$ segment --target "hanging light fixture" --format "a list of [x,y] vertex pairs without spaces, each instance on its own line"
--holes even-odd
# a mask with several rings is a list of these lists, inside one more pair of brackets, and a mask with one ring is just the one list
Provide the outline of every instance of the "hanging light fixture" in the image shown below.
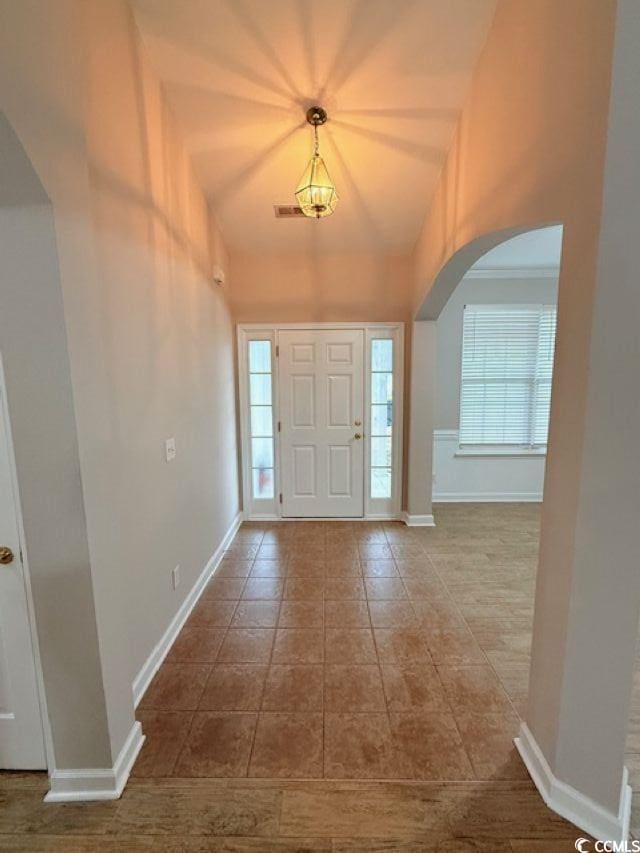
[[327,121],[327,113],[322,107],[313,106],[306,112],[307,121],[314,127],[314,153],[301,179],[295,192],[296,199],[305,216],[316,218],[322,218],[333,213],[339,199],[338,195],[322,158],[319,153],[318,127]]

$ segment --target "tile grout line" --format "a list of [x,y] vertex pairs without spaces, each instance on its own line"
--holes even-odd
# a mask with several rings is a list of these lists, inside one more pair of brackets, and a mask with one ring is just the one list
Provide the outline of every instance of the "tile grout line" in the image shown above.
[[[246,768],[246,777],[250,779],[250,770],[254,752],[257,735],[258,726],[260,721],[260,716],[263,710],[263,705],[267,687],[267,683],[272,664],[273,656],[277,634],[285,587],[288,570],[288,564],[289,556],[287,552],[285,564],[285,574],[282,585],[281,594],[278,600],[278,612],[272,638],[269,656],[266,667],[266,671],[256,715],[256,723],[254,728],[253,735]],[[280,580],[278,575],[275,580]]]
[[[217,650],[213,661],[210,666],[206,681],[200,694],[195,708],[192,712],[192,717],[181,748],[178,753],[174,762],[171,774],[173,778],[177,766],[188,742],[196,720],[196,716],[200,711],[199,707],[206,689],[207,684],[213,673],[215,667],[218,662],[220,652],[222,648],[241,598],[238,598],[229,622],[225,629],[220,645]],[[249,573],[244,579],[240,595],[241,596],[251,571],[251,567]],[[225,554],[230,550],[226,548],[221,559],[221,564]],[[231,546],[235,541],[237,536],[237,532],[230,544]],[[252,566],[255,561],[255,557],[251,560]]]
[[[400,748],[394,735],[392,726],[391,715],[389,708],[380,661],[371,614],[370,605],[369,591],[365,583],[365,591],[367,610],[369,617],[370,629],[374,639],[374,645],[376,652],[376,662],[379,676],[383,699],[385,706],[385,711],[393,754],[393,762],[400,771]],[[383,527],[385,542],[392,555],[391,547]],[[359,558],[361,558],[360,550],[359,552]],[[394,558],[394,566],[396,565]]]
[[[371,560],[380,559],[390,559],[398,576],[402,582],[401,586],[406,594],[406,598],[411,606],[410,610],[416,620],[420,618],[416,610],[416,600],[410,596],[405,576],[400,571],[398,565],[398,559],[410,560],[414,558],[421,559],[425,558],[428,565],[446,590],[446,598],[441,599],[447,601],[452,609],[459,618],[482,652],[482,658],[486,663],[451,665],[455,669],[461,669],[485,666],[491,671],[499,684],[502,692],[508,700],[517,717],[520,718],[510,694],[504,686],[501,679],[483,647],[478,641],[461,608],[438,569],[435,565],[426,547],[418,537],[414,541],[418,544],[421,551],[420,555],[409,552],[403,552],[403,542],[398,540],[394,543],[389,537],[383,525],[385,539],[391,553],[390,558],[380,556],[366,558]],[[275,645],[285,598],[285,592],[286,580],[289,576],[291,555],[294,547],[293,540],[287,540],[287,553],[283,583],[278,599],[278,605],[275,627],[269,651],[269,657],[267,662],[265,680],[263,684],[249,756],[246,775],[237,779],[244,779],[249,778],[249,771],[254,752],[259,719],[263,709],[264,700],[269,672],[273,664]],[[328,567],[327,538],[325,530],[324,542],[325,546],[321,615],[322,620],[321,624],[323,644],[322,649],[322,665],[323,669],[322,688],[322,701],[321,705],[323,722],[322,729],[322,779],[327,779],[325,773],[326,713],[325,678],[327,664],[326,649],[327,626],[326,621],[326,586]],[[382,665],[380,654],[379,644],[376,639],[370,607],[370,603],[379,599],[370,599],[363,568],[363,557],[360,549],[363,543],[374,541],[363,538],[355,538],[359,573],[358,577],[363,586],[367,612],[369,621],[368,628],[373,639],[376,658],[375,663],[378,669],[385,703],[386,715],[390,725],[391,712],[382,674]],[[219,659],[220,651],[231,628],[239,607],[243,602],[242,596],[253,571],[256,561],[260,559],[259,553],[266,534],[262,532],[255,554],[251,559],[249,573],[242,580],[241,591],[233,609],[229,623],[225,626],[220,646],[209,668],[208,680],[215,665],[221,663]],[[460,730],[457,719],[441,678],[440,670],[446,668],[447,664],[434,664],[431,658],[431,653],[425,641],[425,656],[428,655],[430,664],[435,668],[447,705],[450,710],[450,716],[454,724],[464,751],[478,782],[485,781],[481,779],[469,754]],[[186,744],[202,697],[200,696],[196,707],[192,714],[192,719],[185,737]],[[427,602],[439,601],[441,596],[437,595],[426,598]],[[358,781],[352,777],[336,779],[338,781]],[[381,781],[396,781],[397,777],[389,777]],[[394,624],[392,627],[401,630],[403,626]],[[362,710],[361,714],[366,715],[374,712]],[[345,595],[336,600],[346,601]],[[298,601],[305,601],[308,599],[291,599]],[[423,630],[418,626],[417,631],[421,632]],[[358,661],[358,665],[367,661]],[[414,778],[406,781],[418,781]],[[245,713],[240,709],[237,713]],[[176,764],[179,758],[180,753],[176,759]],[[223,777],[209,777],[213,779]],[[220,602],[227,599],[219,599]],[[350,628],[353,626],[344,626]],[[304,575],[300,577],[308,577]]]
[[[449,697],[442,679],[438,665],[434,663],[434,667],[436,671],[436,676],[443,692],[444,697],[450,710],[451,718],[459,739],[462,748],[471,769],[475,777],[479,782],[479,774],[467,746],[458,722],[453,705]],[[470,629],[458,607],[452,595],[450,595],[448,587],[435,566],[432,562],[426,549],[422,543],[419,543],[427,559],[428,564],[432,567],[437,576],[444,585],[452,601],[454,607],[460,615],[468,629]]]
[[[472,771],[478,780],[478,775],[477,771],[466,746],[465,741],[460,730],[453,706],[448,696],[444,686],[437,666],[434,662],[427,642],[425,642],[429,656],[430,664],[435,669],[437,678],[442,690],[443,696],[447,706],[449,716],[454,726],[458,736],[460,744]],[[404,587],[415,618],[419,619],[414,606],[414,599],[409,594],[409,590],[406,585],[404,575],[400,574],[402,581]],[[425,548],[420,541],[419,545],[428,562],[431,563]],[[396,556],[394,552],[394,560]],[[419,631],[420,635],[423,632]],[[435,572],[438,574],[433,566]]]
[[[454,609],[456,610],[481,652],[485,660],[485,665],[489,666],[499,683],[512,709],[518,720],[522,721],[522,718],[503,682],[488,656],[485,650],[476,637],[464,614],[460,608],[455,598],[451,593],[445,580],[441,575],[437,567],[432,561],[427,549],[422,545],[424,551],[428,561],[433,570],[445,587]],[[444,666],[444,664],[435,664],[439,679],[441,680],[439,666]],[[481,667],[484,664],[476,664]],[[468,665],[473,667],[473,664]]]

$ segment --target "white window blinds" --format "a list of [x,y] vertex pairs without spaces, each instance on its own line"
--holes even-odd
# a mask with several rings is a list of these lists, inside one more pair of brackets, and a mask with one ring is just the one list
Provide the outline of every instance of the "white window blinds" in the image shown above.
[[545,446],[547,442],[556,323],[556,307],[549,305],[467,305],[464,311],[460,417],[460,445],[506,445],[534,447]]

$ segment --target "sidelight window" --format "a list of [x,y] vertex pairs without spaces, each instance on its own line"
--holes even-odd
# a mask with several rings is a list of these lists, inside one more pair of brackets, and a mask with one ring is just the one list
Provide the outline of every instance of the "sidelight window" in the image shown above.
[[393,391],[393,339],[372,339],[371,344],[370,360],[371,366],[370,455],[370,497],[377,499],[389,499],[392,493]]
[[251,462],[252,494],[254,499],[274,499],[274,448],[272,374],[272,345],[270,340],[250,340],[248,346],[250,415],[249,422]]

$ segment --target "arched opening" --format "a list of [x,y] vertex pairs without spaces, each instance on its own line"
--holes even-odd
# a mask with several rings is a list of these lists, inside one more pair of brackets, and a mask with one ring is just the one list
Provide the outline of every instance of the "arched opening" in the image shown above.
[[552,226],[522,233],[503,242],[480,257],[464,274],[437,317],[435,363],[433,500],[437,502],[541,502],[542,496],[550,404],[562,227]]
[[[435,528],[417,531],[447,593],[451,608],[440,615],[438,627],[444,665],[454,665],[470,679],[481,677],[487,702],[481,725],[503,748],[503,761],[495,765],[496,775],[514,779],[523,768],[515,755],[512,763],[507,739],[516,736],[526,712],[541,510],[550,406],[557,297],[563,234],[563,227],[557,223],[530,228],[519,227],[484,235],[461,249],[444,265],[417,315],[414,340],[429,336],[430,345],[417,360],[415,346],[412,362],[412,405],[414,410],[431,413],[423,444],[423,458],[431,450],[432,469],[420,472],[431,497]],[[413,424],[410,453],[421,426]],[[410,460],[410,495],[413,473],[420,468]],[[478,688],[468,683],[469,693]]]
[[[538,260],[544,260],[544,252],[550,258],[550,253],[558,250],[553,248],[562,238],[562,225],[558,223],[545,223],[537,225],[516,226],[482,235],[471,241],[454,253],[438,272],[433,284],[416,313],[416,320],[436,320],[454,291],[464,276],[478,264],[482,267],[482,261],[494,250],[501,246],[518,248],[518,244],[511,242],[522,235],[530,245],[525,249],[528,262],[538,254]],[[536,238],[540,239],[536,250]]]
[[[0,514],[0,545],[7,545],[14,554],[0,576],[0,703],[5,713],[0,714],[0,769],[38,769],[74,766],[85,749],[89,767],[110,763],[95,622],[91,624],[93,604],[88,547],[54,215],[50,200],[24,148],[5,116],[0,112],[0,337],[0,475],[2,479]],[[83,720],[93,720],[87,738],[83,733]]]

